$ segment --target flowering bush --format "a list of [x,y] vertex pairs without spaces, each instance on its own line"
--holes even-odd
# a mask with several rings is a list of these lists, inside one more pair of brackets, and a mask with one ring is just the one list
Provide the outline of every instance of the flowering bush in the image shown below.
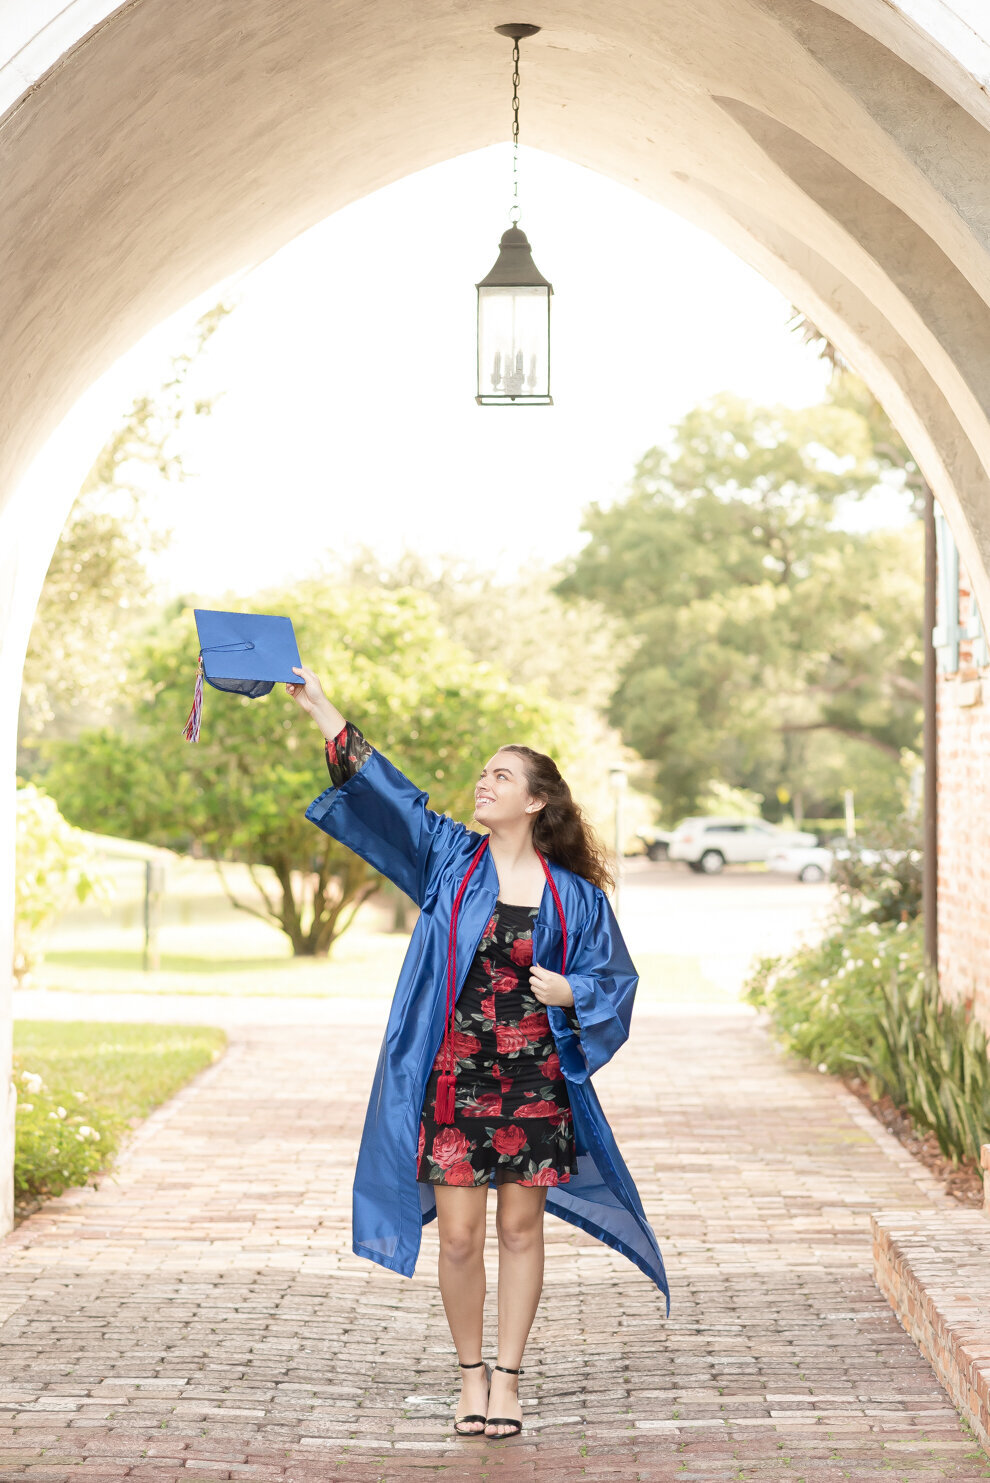
[[111,1169],[121,1143],[130,1130],[195,1075],[220,1057],[227,1038],[221,1029],[198,1026],[17,1019],[14,1029],[13,1087],[16,1092],[15,1185],[18,1206],[22,1211],[40,1199],[60,1194],[70,1185],[94,1183]]
[[104,1166],[115,1153],[127,1123],[108,1109],[91,1103],[82,1091],[54,1093],[37,1073],[15,1066],[14,1081],[18,1093],[14,1169],[15,1194],[16,1198],[57,1196],[70,1186],[84,1184]]
[[921,914],[923,881],[923,850],[919,823],[899,819],[893,823],[872,825],[846,853],[839,851],[833,869],[833,877],[851,914],[879,923],[916,919]]
[[816,945],[803,947],[787,958],[761,958],[746,984],[745,999],[769,1013],[776,1035],[789,1049],[825,1072],[860,1075],[876,1099],[888,1094],[920,1129],[935,1131],[942,1153],[954,1161],[978,1159],[981,1143],[990,1141],[990,1065],[987,1035],[966,1004],[943,1001],[933,975],[924,966],[922,921],[869,920],[853,912]]
[[877,985],[893,973],[904,981],[924,975],[923,940],[921,923],[860,922],[842,925],[813,946],[802,947],[788,957],[760,958],[745,987],[746,1001],[769,1012],[776,1034],[789,1049],[825,1072],[868,1074],[869,1065],[877,1059],[879,1028],[876,1015],[883,998]]

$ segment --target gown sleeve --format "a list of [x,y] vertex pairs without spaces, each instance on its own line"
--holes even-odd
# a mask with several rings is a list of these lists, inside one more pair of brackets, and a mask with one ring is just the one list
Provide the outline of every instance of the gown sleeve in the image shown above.
[[572,1080],[582,1082],[607,1063],[628,1037],[632,1010],[638,978],[611,907],[603,892],[597,890],[595,904],[569,946],[566,978],[574,997],[574,1007],[566,1015],[573,1031],[575,1017],[581,1065],[570,1073]]
[[332,787],[339,788],[360,770],[371,757],[372,749],[361,732],[353,723],[347,722],[335,738],[325,740],[325,754]]
[[421,908],[424,904],[436,871],[455,843],[468,833],[464,825],[428,808],[428,795],[413,784],[385,756],[370,745],[356,726],[348,722],[338,735],[327,742],[325,751],[331,786],[306,809],[306,818],[332,837],[343,843],[404,891]]

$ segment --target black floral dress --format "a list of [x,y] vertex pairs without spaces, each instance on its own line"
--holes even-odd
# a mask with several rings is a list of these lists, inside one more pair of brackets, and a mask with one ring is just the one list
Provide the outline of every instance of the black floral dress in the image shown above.
[[469,1185],[510,1182],[536,1186],[564,1184],[577,1169],[571,1111],[546,1010],[531,990],[532,928],[539,909],[497,902],[471,966],[455,1007],[456,1098],[453,1124],[438,1125],[433,1116],[442,1051],[438,1053],[426,1090],[420,1130],[418,1180],[436,1184]]
[[[453,1123],[438,1125],[433,1117],[440,1066],[439,1051],[425,1093],[419,1137],[417,1180],[424,1183],[469,1186],[514,1182],[530,1186],[551,1186],[567,1182],[577,1166],[571,1110],[546,1010],[530,989],[533,925],[539,910],[497,901],[455,1006],[456,1097]],[[326,748],[332,785],[340,786],[369,759],[371,747],[351,723]],[[576,1016],[569,1009],[568,1017],[577,1027]]]

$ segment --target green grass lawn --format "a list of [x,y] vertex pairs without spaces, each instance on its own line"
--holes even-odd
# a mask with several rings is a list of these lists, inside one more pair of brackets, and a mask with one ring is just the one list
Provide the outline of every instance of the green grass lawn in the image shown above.
[[[274,958],[266,956],[229,958],[207,954],[163,954],[158,973],[143,973],[138,953],[109,949],[50,952],[40,975],[49,988],[78,993],[124,993],[296,998],[333,998],[342,996],[379,999],[391,997],[409,939],[399,935],[352,932],[339,939],[329,960]],[[704,976],[698,957],[656,953],[637,953],[634,958],[640,974],[640,994],[644,1000],[713,1003],[727,999],[724,991]]]
[[13,1038],[16,1067],[39,1074],[51,1089],[80,1089],[96,1102],[109,1105],[125,1119],[142,1118],[172,1095],[201,1069],[215,1061],[226,1047],[227,1037],[224,1030],[210,1027],[74,1021],[15,1020]]
[[74,1021],[15,1020],[13,1077],[18,1091],[15,1149],[15,1188],[21,1213],[72,1185],[83,1184],[109,1168],[125,1134],[223,1053],[228,1038],[223,1030],[210,1027]]
[[358,927],[340,937],[328,959],[294,958],[288,954],[273,956],[264,938],[257,953],[243,951],[227,956],[227,941],[203,928],[185,934],[186,951],[162,951],[159,972],[143,972],[139,951],[105,942],[93,947],[54,948],[47,953],[38,978],[48,988],[84,993],[128,993],[332,998],[342,996],[382,998],[392,994],[408,943],[407,935],[363,931]]
[[[159,971],[168,973],[215,974],[282,971],[290,959],[284,955],[280,957],[253,957],[229,958],[189,954],[161,953],[159,961]],[[113,972],[132,973],[143,972],[143,954],[140,950],[120,949],[78,949],[47,952],[44,963],[55,969],[109,970]]]

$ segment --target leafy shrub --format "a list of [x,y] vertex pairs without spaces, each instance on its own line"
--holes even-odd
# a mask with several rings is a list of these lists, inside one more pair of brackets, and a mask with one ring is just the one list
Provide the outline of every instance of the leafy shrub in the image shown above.
[[881,981],[882,1004],[878,1013],[879,1032],[876,1062],[871,1069],[871,1092],[875,1084],[909,1114],[915,1124],[935,1131],[942,1153],[957,1163],[962,1159],[978,1160],[981,1144],[990,1141],[990,1064],[987,1033],[968,1005],[942,999],[933,974],[927,973],[920,979],[903,983],[895,976],[888,982]]
[[20,1205],[62,1193],[68,1186],[87,1184],[110,1169],[125,1134],[222,1053],[227,1037],[222,1029],[201,1026],[17,1020],[14,1027],[13,1082],[17,1092],[15,1136],[15,1194]]
[[855,841],[849,855],[837,854],[832,876],[847,901],[849,915],[880,923],[917,918],[922,910],[923,857],[921,836],[917,824],[901,818],[892,823],[875,824]]
[[18,1199],[58,1195],[70,1186],[84,1184],[116,1154],[126,1119],[91,1102],[83,1091],[55,1094],[37,1073],[17,1067],[14,1078],[18,1091],[14,1168],[15,1195]]
[[776,1036],[794,1053],[826,1072],[861,1076],[875,1098],[888,1095],[922,1128],[934,1131],[944,1155],[955,1161],[978,1158],[981,1143],[990,1141],[990,1064],[986,1032],[965,1005],[945,1001],[924,964],[923,929],[920,917],[910,921],[870,920],[852,913],[818,944],[803,947],[786,958],[761,958],[745,986],[746,1001],[769,1012]]
[[893,972],[905,982],[923,975],[923,941],[920,923],[878,923],[861,920],[838,926],[818,943],[800,948],[787,958],[760,958],[745,986],[746,1001],[769,1012],[776,1034],[789,1050],[826,1072],[867,1076],[868,1064],[878,1058],[880,982]]
[[71,898],[84,901],[98,881],[79,831],[68,824],[51,798],[35,786],[29,785],[18,790],[16,804],[15,947],[14,974],[17,981],[26,980],[40,958],[39,938],[42,932],[58,915]]

